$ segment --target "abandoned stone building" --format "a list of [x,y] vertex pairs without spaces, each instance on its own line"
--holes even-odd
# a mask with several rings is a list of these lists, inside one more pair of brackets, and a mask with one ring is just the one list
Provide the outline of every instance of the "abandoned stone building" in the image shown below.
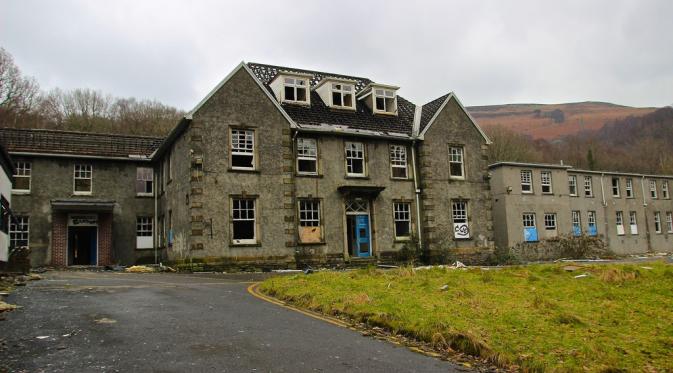
[[584,235],[601,237],[611,251],[620,255],[653,252],[673,252],[673,202],[671,198],[670,185],[673,181],[673,176],[580,170],[563,165],[503,162],[491,165],[491,188],[493,199],[493,215],[495,222],[495,240],[498,247],[509,248],[522,242],[532,243],[565,235],[570,237]]

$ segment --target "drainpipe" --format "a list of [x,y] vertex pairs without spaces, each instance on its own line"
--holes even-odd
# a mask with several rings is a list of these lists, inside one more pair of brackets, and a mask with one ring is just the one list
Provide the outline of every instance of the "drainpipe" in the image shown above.
[[601,187],[601,191],[602,203],[604,207],[607,207],[604,190],[604,180],[603,182],[604,175],[605,174],[601,173],[600,180]]
[[[299,225],[297,213],[298,206],[297,205],[297,199],[296,194],[297,190],[295,174],[297,173],[295,168],[297,163],[296,159],[296,141],[299,131],[296,129],[291,138],[291,148],[292,146],[291,159],[292,164],[291,168],[292,192],[291,202],[293,206],[295,239],[295,254],[297,254],[299,250],[300,239],[298,229],[299,231]],[[317,160],[316,165],[316,170],[319,171],[319,160]],[[295,255],[295,267],[297,264],[297,255]],[[316,149],[318,148],[317,145],[318,140],[316,137]],[[322,215],[322,212],[319,213]]]
[[644,174],[641,178],[641,190],[643,201],[644,218],[646,234],[645,234],[648,252],[653,252],[651,243],[651,239],[648,216],[649,216],[647,208],[648,205],[646,201],[645,184],[645,178]]
[[609,229],[610,229],[608,217],[607,212],[608,212],[606,200],[604,190],[604,180],[603,182],[604,175],[602,172],[600,178],[601,189],[601,193],[603,212],[603,221],[605,234],[605,238],[607,246],[610,247],[610,241],[611,241],[609,233]]
[[154,203],[153,234],[153,243],[154,249],[155,265],[158,264],[158,222],[157,218],[158,212],[158,197],[157,184],[156,180],[158,179],[158,173],[154,171],[154,179],[155,181],[153,186],[154,198]]
[[417,172],[416,159],[416,139],[412,143],[411,152],[412,150],[412,165],[414,173],[414,177],[413,179],[414,183],[416,206],[417,226],[418,236],[418,240],[419,248],[423,248],[422,228],[421,223],[420,196],[421,191],[419,187],[418,178],[419,172]]

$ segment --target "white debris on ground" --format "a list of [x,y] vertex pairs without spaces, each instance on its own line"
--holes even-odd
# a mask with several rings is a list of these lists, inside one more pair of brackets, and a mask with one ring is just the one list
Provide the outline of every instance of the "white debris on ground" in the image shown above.
[[412,269],[416,270],[420,270],[439,269],[467,269],[468,267],[463,263],[459,261],[455,261],[452,265],[432,265],[415,267]]
[[125,272],[134,273],[151,273],[156,271],[152,268],[147,266],[141,265],[135,265],[137,266],[132,266],[125,269]]

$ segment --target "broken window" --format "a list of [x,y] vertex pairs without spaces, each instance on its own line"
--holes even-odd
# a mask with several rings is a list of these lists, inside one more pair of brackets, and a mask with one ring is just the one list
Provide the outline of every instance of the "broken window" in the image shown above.
[[556,218],[556,213],[545,213],[544,216],[545,229],[548,230],[555,230],[557,229]]
[[633,189],[633,182],[632,178],[627,178],[626,180],[626,184],[625,188],[626,198],[634,198]]
[[522,213],[522,221],[524,229],[524,242],[534,242],[538,241],[538,237],[536,225],[535,213]]
[[291,77],[285,77],[284,80],[284,96],[283,100],[287,102],[307,103],[308,99],[307,90],[308,82],[306,79]]
[[576,175],[569,175],[568,177],[569,191],[569,195],[572,196],[577,196],[577,179]]
[[551,194],[552,192],[552,176],[550,171],[541,171],[540,176],[541,174],[541,183],[542,193],[545,194]]
[[621,211],[616,211],[616,224],[617,234],[620,235],[624,235],[625,233],[623,219],[623,212]]
[[146,216],[138,216],[136,222],[136,232],[137,240],[136,248],[140,249],[149,248],[153,248],[153,218]]
[[585,176],[584,179],[584,193],[585,197],[593,197],[592,178],[591,176]]
[[15,173],[13,176],[14,182],[12,190],[16,192],[30,192],[31,186],[31,163],[27,162],[17,162],[15,165]]
[[247,198],[232,198],[232,226],[233,230],[232,239],[235,244],[255,243],[256,236],[255,207],[255,199]]
[[521,189],[522,193],[531,193],[533,192],[532,185],[532,171],[530,170],[521,170],[520,174],[521,182]]
[[596,216],[596,212],[594,211],[588,211],[587,213],[588,229],[588,235],[591,236],[596,236],[597,234]]
[[667,199],[669,199],[669,194],[668,181],[662,181],[661,187],[662,197],[662,198]]
[[137,167],[136,188],[136,193],[139,195],[152,195],[153,191],[153,169],[148,167]]
[[390,145],[390,160],[392,176],[394,178],[406,179],[408,175],[407,168],[407,154],[406,147],[402,145]]
[[395,239],[406,239],[410,238],[411,234],[411,204],[407,202],[394,202],[393,205],[394,217]]
[[631,211],[629,212],[630,232],[633,236],[634,235],[638,234],[637,221],[637,215],[635,211]]
[[466,239],[470,237],[468,222],[468,218],[467,201],[457,200],[453,200],[451,209],[453,222],[454,238],[459,239]]
[[673,213],[669,211],[670,212],[666,212],[667,228],[667,232],[669,233],[673,233]]
[[231,168],[236,169],[251,170],[255,168],[254,157],[254,130],[231,129],[231,139],[230,143],[231,149]]
[[76,164],[74,167],[74,194],[92,194],[92,166],[89,164]]
[[317,174],[317,144],[316,139],[308,138],[297,138],[297,172],[300,174]]
[[451,178],[457,178],[461,179],[464,178],[464,166],[463,147],[457,146],[451,146],[449,150],[449,169]]
[[346,142],[346,154],[347,176],[365,176],[365,163],[364,144],[359,142]]
[[19,247],[27,247],[29,244],[29,216],[15,216],[15,219],[12,220],[9,227],[10,243],[10,247],[18,248]]
[[612,193],[613,197],[618,198],[620,197],[620,179],[617,177],[613,177],[611,180],[612,189]]
[[337,107],[350,108],[354,108],[354,103],[353,94],[354,88],[352,84],[334,83],[332,85],[332,106]]
[[396,96],[394,90],[382,89],[374,89],[375,109],[377,112],[390,113],[396,113],[397,109],[396,104]]
[[299,238],[302,243],[317,243],[322,241],[321,223],[320,204],[320,200],[302,199],[299,202]]
[[576,236],[581,236],[582,232],[581,223],[581,216],[580,211],[572,211],[572,221],[573,235]]
[[651,197],[652,199],[656,199],[658,198],[657,194],[657,190],[656,181],[654,180],[650,180],[649,183]]
[[661,215],[659,211],[658,211],[654,213],[654,224],[655,232],[659,234],[662,232],[661,223]]

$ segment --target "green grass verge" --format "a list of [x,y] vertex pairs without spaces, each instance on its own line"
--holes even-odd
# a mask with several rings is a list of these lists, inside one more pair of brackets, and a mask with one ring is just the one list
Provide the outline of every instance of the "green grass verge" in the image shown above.
[[[269,278],[260,285],[260,291],[297,305],[328,314],[341,315],[430,343],[438,350],[450,348],[486,358],[504,367],[516,366],[525,371],[651,371],[656,372],[673,371],[673,266],[662,263],[648,263],[639,265],[606,265],[584,266],[573,272],[564,271],[563,265],[539,265],[485,270],[477,268],[466,270],[443,269],[417,270],[406,268],[385,271],[372,268],[349,272],[320,272],[312,274]],[[587,272],[587,277],[573,278]]]

